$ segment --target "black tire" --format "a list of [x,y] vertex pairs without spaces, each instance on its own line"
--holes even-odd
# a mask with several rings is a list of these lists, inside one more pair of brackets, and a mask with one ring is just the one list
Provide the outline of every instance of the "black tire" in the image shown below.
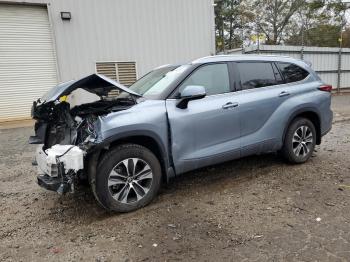
[[[316,142],[316,132],[314,124],[308,119],[299,117],[293,120],[288,129],[286,133],[282,150],[283,157],[290,163],[295,164],[300,164],[306,162],[312,156]],[[312,142],[306,144],[302,144],[311,139],[299,139],[298,136],[295,136],[297,129],[300,136],[303,132],[303,127],[308,127],[304,130],[308,130],[309,132],[306,131],[307,134],[304,136],[308,137],[312,133]],[[305,142],[293,142],[293,137],[299,140]],[[298,147],[300,147],[299,156],[298,153]],[[307,146],[307,149],[304,147]]]
[[[130,212],[138,209],[150,203],[157,194],[161,183],[161,166],[156,156],[148,149],[142,146],[134,144],[123,144],[112,149],[103,156],[97,167],[95,190],[95,196],[100,204],[106,209],[110,211],[121,212]],[[116,196],[115,192],[111,192],[114,190],[114,186],[108,186],[108,182],[110,178],[110,172],[119,166],[118,172],[122,169],[128,173],[128,167],[121,163],[124,159],[136,158],[141,161],[141,170],[143,161],[149,166],[153,177],[149,183],[147,193],[145,190],[141,192],[146,192],[141,199],[135,199],[137,196],[136,191],[140,192],[143,187],[139,187],[137,191],[135,187],[130,186],[131,182],[127,182],[123,185],[114,185],[119,189],[123,190],[124,185],[127,189],[131,187],[128,192],[131,196],[134,192],[134,202],[127,203],[123,203],[114,198],[112,195]],[[136,168],[139,164],[137,162],[134,168],[134,175],[136,172]],[[129,201],[128,195],[125,200]],[[120,193],[121,197],[124,194]],[[116,192],[120,192],[117,189]],[[126,169],[124,170],[123,165]]]

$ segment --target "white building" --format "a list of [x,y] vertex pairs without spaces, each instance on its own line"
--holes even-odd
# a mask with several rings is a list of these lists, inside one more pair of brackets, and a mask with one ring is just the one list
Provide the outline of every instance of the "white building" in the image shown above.
[[60,82],[76,79],[95,72],[103,73],[115,79],[124,84],[128,85],[153,68],[163,64],[186,62],[199,57],[215,54],[214,11],[213,0],[4,0],[0,0],[0,121],[29,118],[32,101],[40,96],[47,90]]

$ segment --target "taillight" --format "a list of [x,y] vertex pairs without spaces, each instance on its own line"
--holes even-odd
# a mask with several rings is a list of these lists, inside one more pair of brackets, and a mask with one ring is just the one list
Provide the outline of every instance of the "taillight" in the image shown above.
[[318,89],[322,91],[329,92],[333,91],[332,90],[332,86],[330,85],[323,85],[318,88]]

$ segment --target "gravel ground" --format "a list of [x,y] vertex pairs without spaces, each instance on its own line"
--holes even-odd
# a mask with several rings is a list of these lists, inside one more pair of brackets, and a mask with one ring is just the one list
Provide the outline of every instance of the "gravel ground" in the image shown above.
[[[179,260],[196,261],[350,261],[350,121],[345,118],[335,124],[311,160],[304,165],[288,165],[276,154],[250,157],[190,173],[177,179],[169,186],[164,188],[152,204],[136,212],[125,214],[109,214],[99,207],[87,187],[74,195],[60,196],[53,192],[46,191],[37,186],[35,181],[36,171],[31,165],[34,147],[27,144],[28,137],[32,132],[32,128],[0,129],[0,261],[175,261]],[[350,111],[350,106],[348,111],[340,112],[343,117]],[[349,100],[342,98],[340,100],[347,104]],[[345,106],[338,105],[342,110]]]

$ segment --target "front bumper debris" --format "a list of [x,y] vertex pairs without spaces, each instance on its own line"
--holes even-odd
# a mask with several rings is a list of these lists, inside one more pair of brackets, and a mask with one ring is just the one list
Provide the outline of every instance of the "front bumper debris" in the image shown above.
[[73,184],[65,183],[63,182],[61,178],[57,177],[49,177],[51,176],[44,174],[46,175],[40,175],[37,177],[37,181],[38,185],[46,189],[51,191],[55,191],[61,194],[63,194],[74,191]]
[[38,170],[39,176],[37,177],[38,185],[46,189],[51,191],[55,191],[61,194],[69,192],[74,192],[74,181],[78,172],[84,168],[84,159],[85,151],[81,150],[79,147],[71,145],[56,145],[44,151],[40,145],[37,149],[36,156],[36,161],[38,166]]

